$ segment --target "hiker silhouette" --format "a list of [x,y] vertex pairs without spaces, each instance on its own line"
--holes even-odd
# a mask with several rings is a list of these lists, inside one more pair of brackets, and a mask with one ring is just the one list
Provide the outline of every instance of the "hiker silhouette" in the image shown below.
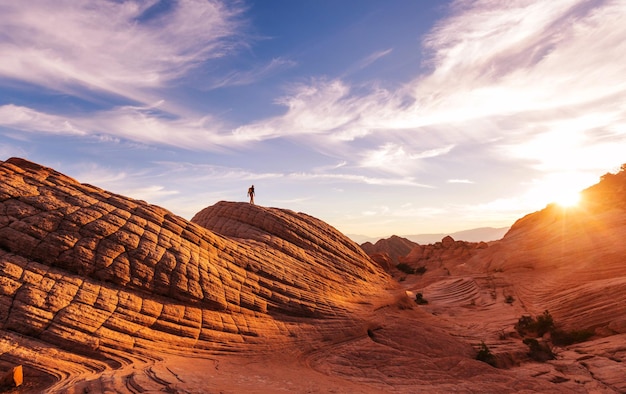
[[254,198],[255,192],[254,185],[251,185],[248,190],[247,194],[250,198],[250,204],[253,204],[254,206]]

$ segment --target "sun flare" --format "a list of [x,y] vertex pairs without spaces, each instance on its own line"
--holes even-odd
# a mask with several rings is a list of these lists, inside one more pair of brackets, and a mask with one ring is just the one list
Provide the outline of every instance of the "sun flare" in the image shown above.
[[580,201],[580,192],[564,192],[554,197],[554,202],[560,206],[566,208],[573,207],[577,206]]
[[589,182],[583,174],[573,172],[569,173],[565,173],[549,174],[542,178],[534,181],[532,187],[527,195],[530,201],[534,201],[536,206],[544,206],[547,204],[554,204],[564,208],[574,208],[579,206],[582,198],[581,192]]

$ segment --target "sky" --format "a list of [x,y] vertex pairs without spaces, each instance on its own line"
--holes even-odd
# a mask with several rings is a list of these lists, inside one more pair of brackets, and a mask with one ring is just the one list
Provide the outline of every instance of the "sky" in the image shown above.
[[617,172],[626,159],[626,2],[622,0],[460,0],[456,1],[414,0],[125,0],[0,0],[0,160],[18,156],[52,168],[85,183],[163,207],[186,219],[221,200],[247,202],[246,189],[254,183],[258,205],[288,209],[318,217],[344,233],[376,237],[457,231],[481,227],[507,227],[525,215],[595,184],[604,173]]

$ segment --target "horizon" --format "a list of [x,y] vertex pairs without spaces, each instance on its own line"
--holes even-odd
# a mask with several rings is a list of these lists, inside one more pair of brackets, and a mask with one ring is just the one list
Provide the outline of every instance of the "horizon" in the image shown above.
[[218,201],[247,201],[246,190],[254,183],[257,204],[303,212],[325,221],[343,233],[375,238],[382,234],[426,234],[453,233],[486,227],[503,228],[553,202],[568,200],[626,162],[626,34],[624,2],[579,0],[491,2],[437,1],[289,1],[151,0],[116,2],[110,1],[0,2],[0,53],[5,60],[0,65],[0,160],[16,156],[50,167],[82,182],[163,207],[186,219]]

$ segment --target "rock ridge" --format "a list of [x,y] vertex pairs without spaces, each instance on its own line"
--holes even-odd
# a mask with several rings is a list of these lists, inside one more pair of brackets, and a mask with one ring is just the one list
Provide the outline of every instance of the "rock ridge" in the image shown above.
[[[291,343],[352,329],[349,316],[358,303],[376,296],[393,284],[388,276],[352,242],[330,226],[307,215],[274,208],[253,207],[245,203],[219,203],[202,211],[203,226],[183,219],[160,207],[112,193],[91,185],[83,184],[54,170],[20,158],[12,158],[0,163],[0,331],[14,338],[14,333],[31,340],[86,354],[105,354],[105,358],[118,359],[119,351],[150,354],[158,349],[194,349],[198,351],[243,351],[248,346],[269,343]],[[297,332],[310,331],[299,340]],[[25,366],[32,374],[32,361]]]

